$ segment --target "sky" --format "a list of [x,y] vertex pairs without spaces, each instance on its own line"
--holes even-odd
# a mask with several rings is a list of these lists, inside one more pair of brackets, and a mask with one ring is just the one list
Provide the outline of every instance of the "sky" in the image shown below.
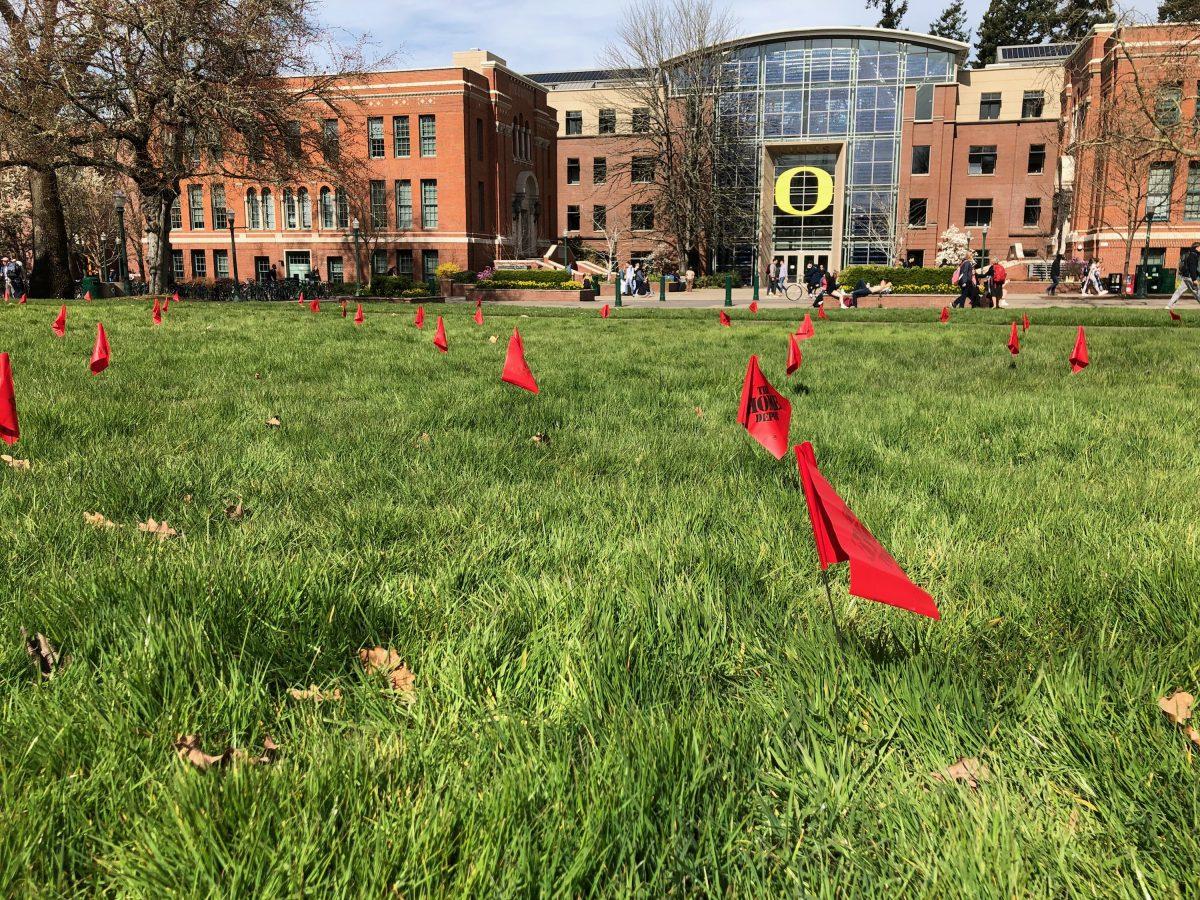
[[[342,30],[342,40],[358,42],[364,36],[374,54],[392,54],[393,68],[417,68],[449,65],[451,52],[478,47],[488,49],[506,60],[511,68],[524,73],[584,69],[594,65],[624,7],[625,0],[421,0],[319,0],[328,24]],[[856,2],[844,8],[841,4],[808,0],[734,0],[728,4],[735,12],[739,35],[819,25],[874,25],[879,13]],[[912,0],[904,24],[909,30],[924,31],[946,5],[948,0]],[[970,25],[975,27],[989,0],[967,0]],[[1157,0],[1132,0],[1144,13],[1156,8]]]

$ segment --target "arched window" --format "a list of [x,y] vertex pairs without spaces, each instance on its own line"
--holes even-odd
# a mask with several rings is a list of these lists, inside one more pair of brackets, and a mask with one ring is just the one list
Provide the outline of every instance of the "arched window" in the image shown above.
[[321,228],[332,230],[335,226],[333,194],[328,187],[321,187],[319,195],[319,202],[320,220]]
[[350,221],[348,199],[344,191],[337,189],[335,199],[336,203],[337,225],[338,229],[348,229],[350,226]]
[[312,212],[309,191],[305,188],[300,188],[298,192],[300,211],[300,228],[307,230],[311,230],[312,226]]
[[267,230],[275,231],[276,225],[276,214],[272,191],[268,188],[263,188],[261,195],[261,200],[263,227]]
[[294,192],[288,187],[284,192],[283,196],[285,223],[285,229],[296,229],[298,225],[298,212]]
[[246,193],[245,199],[246,219],[246,228],[253,230],[257,230],[261,228],[261,218],[257,192],[254,188],[249,188]]

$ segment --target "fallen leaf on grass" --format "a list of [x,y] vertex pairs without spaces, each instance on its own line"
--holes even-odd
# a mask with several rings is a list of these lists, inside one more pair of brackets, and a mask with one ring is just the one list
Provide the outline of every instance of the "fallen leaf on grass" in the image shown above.
[[978,790],[981,783],[990,779],[990,771],[986,764],[975,758],[960,758],[956,763],[940,771],[933,773],[934,780],[946,782],[960,782],[964,783],[973,790]]
[[277,416],[272,416],[267,419],[265,423],[267,427],[276,428],[281,427],[281,419]]
[[225,513],[228,519],[232,521],[240,521],[251,515],[251,511],[243,505],[240,500],[235,504],[230,504],[225,507]]
[[151,517],[146,521],[138,524],[139,531],[156,535],[161,540],[165,540],[172,537],[178,536],[179,532],[173,528],[165,521],[159,522]]
[[57,650],[43,634],[37,633],[31,638],[23,625],[20,630],[25,649],[38,671],[39,680],[43,678],[52,678],[64,668],[69,661],[69,657],[61,659]]
[[498,343],[498,336],[496,335],[491,335],[489,338],[489,343],[494,344]]
[[697,406],[693,409],[697,417],[704,417],[704,411],[701,407]]
[[201,748],[199,735],[179,735],[174,743],[174,747],[180,759],[203,771],[213,767],[222,767],[232,762],[260,765],[273,763],[278,757],[278,745],[268,736],[263,740],[263,753],[255,758],[245,751],[233,748],[227,748],[221,753],[216,755],[205,753]]
[[418,443],[429,444],[431,443],[431,436],[426,432],[421,434],[418,438]]
[[193,499],[193,495],[189,493],[183,496],[183,501],[186,505],[192,503]]
[[1160,708],[1172,724],[1181,724],[1191,717],[1194,698],[1190,693],[1183,691],[1177,691],[1169,697],[1162,697],[1157,701]]
[[18,459],[8,454],[0,454],[0,459],[7,464],[10,468],[27,471],[31,469],[31,464],[29,460]]
[[300,701],[306,701],[310,700],[317,703],[323,702],[327,700],[334,701],[340,701],[342,698],[342,693],[340,689],[336,688],[327,693],[323,693],[315,684],[306,689],[300,689],[294,688],[289,690],[289,695],[294,699]]
[[398,654],[391,648],[376,647],[371,649],[361,649],[358,655],[368,675],[386,675],[391,689],[402,695],[404,699],[410,702],[415,698],[415,676],[401,660]]
[[531,442],[538,444],[548,444],[550,441],[549,435],[545,433],[536,433],[531,438]]
[[263,378],[262,377],[261,373],[256,372],[253,376],[255,380],[260,380]]
[[1200,747],[1200,731],[1193,727],[1189,727],[1187,733],[1189,740],[1198,747]]
[[83,516],[85,523],[99,529],[111,529],[119,527],[117,524],[109,520],[104,516],[97,512],[85,512]]

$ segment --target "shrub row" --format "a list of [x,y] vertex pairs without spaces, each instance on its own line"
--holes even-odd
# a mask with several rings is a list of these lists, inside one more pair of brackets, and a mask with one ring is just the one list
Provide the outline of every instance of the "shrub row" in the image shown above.
[[861,279],[872,285],[884,280],[891,281],[897,293],[909,292],[908,289],[923,285],[951,287],[951,279],[956,267],[939,267],[935,268],[919,267],[907,268],[901,267],[855,265],[846,267],[838,276],[840,283],[853,285]]
[[709,275],[697,276],[694,282],[694,288],[724,288],[726,284],[726,275],[731,276],[731,287],[738,288],[742,287],[743,283],[742,279],[739,273],[735,271],[729,272],[720,272]]
[[516,282],[560,285],[564,282],[573,281],[572,276],[565,270],[558,270],[536,269],[530,270],[520,269],[514,270],[496,269],[489,280],[495,282]]
[[548,281],[504,279],[491,278],[477,281],[474,286],[479,289],[490,290],[512,289],[517,290],[579,290],[581,286],[571,281]]
[[429,287],[423,282],[415,281],[412,277],[405,275],[395,276],[375,275],[367,292],[367,296],[380,297],[411,297],[430,296]]

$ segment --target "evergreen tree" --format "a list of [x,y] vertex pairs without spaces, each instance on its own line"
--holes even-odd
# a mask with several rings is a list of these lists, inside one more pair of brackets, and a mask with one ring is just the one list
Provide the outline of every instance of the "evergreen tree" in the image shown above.
[[1112,0],[1064,0],[1058,8],[1052,37],[1055,41],[1066,42],[1076,42],[1082,39],[1095,24],[1115,21],[1116,16],[1113,7]]
[[969,32],[964,0],[951,0],[950,4],[943,10],[938,19],[929,24],[928,33],[932,35],[963,42],[969,42]]
[[1200,9],[1196,4],[1196,0],[1161,0],[1158,7],[1158,21],[1163,23],[1174,22],[1181,22],[1200,21]]
[[867,6],[879,9],[880,13],[880,18],[875,26],[880,28],[897,29],[902,28],[902,21],[909,8],[909,0],[866,0]]
[[1056,0],[991,0],[977,31],[974,65],[978,67],[995,62],[996,47],[1004,45],[1040,44],[1051,36],[1058,20]]

